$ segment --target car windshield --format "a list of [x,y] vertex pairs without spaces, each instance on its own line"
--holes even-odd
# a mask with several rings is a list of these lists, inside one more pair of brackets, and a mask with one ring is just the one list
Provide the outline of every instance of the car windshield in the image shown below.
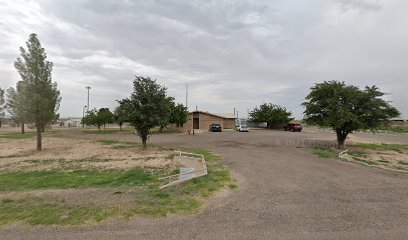
[[241,125],[241,127],[246,128],[248,126],[244,125]]

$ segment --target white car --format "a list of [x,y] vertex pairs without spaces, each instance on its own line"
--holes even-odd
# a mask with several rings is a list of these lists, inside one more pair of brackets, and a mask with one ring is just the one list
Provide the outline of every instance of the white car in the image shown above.
[[240,132],[248,132],[249,130],[247,126],[245,125],[240,125],[236,127],[236,130]]

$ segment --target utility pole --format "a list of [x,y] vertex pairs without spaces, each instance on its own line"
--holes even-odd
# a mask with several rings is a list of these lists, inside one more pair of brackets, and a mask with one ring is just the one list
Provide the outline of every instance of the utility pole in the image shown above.
[[185,105],[188,111],[188,84],[186,84],[186,98],[185,103],[186,101]]
[[234,117],[236,114],[236,110],[234,106]]
[[87,107],[88,106],[84,106],[82,110],[83,110],[83,115],[82,122],[82,126],[84,129],[84,124],[83,120],[85,116],[85,110]]
[[88,90],[87,101],[87,111],[89,111],[89,90],[92,88],[90,86],[86,86],[87,92]]

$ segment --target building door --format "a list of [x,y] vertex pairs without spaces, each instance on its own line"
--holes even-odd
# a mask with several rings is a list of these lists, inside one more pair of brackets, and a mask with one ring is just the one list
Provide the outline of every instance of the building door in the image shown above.
[[193,129],[199,129],[199,114],[198,112],[194,112],[193,115]]

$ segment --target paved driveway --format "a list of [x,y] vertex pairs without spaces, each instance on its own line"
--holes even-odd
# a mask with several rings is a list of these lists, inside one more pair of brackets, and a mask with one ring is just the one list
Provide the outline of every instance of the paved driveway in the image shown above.
[[[205,212],[196,216],[172,216],[162,219],[137,218],[128,222],[112,221],[89,227],[30,227],[13,226],[0,230],[1,239],[183,239],[408,239],[408,174],[398,173],[364,166],[352,163],[318,158],[310,154],[310,145],[333,143],[329,141],[318,141],[314,139],[336,139],[332,133],[315,130],[308,130],[301,133],[296,133],[277,131],[254,131],[247,133],[230,132],[214,133],[206,133],[194,136],[164,135],[153,135],[151,142],[167,145],[185,145],[195,147],[206,147],[224,156],[224,160],[238,180],[240,187],[235,192],[225,193],[213,200]],[[380,135],[360,134],[351,139],[408,143],[408,135]],[[86,135],[93,138],[99,137],[126,140],[135,140],[134,136],[128,135],[92,136]]]

